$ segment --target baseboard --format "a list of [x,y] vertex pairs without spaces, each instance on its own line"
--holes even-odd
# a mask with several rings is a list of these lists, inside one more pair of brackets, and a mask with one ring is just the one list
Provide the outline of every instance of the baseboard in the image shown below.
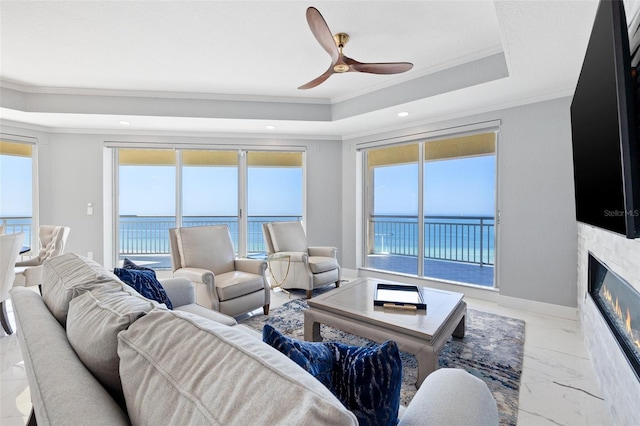
[[358,271],[353,269],[341,268],[341,278],[344,279],[353,279],[358,277]]
[[513,297],[500,295],[497,303],[502,306],[518,309],[541,314],[572,320],[578,320],[578,315],[577,308],[563,306]]

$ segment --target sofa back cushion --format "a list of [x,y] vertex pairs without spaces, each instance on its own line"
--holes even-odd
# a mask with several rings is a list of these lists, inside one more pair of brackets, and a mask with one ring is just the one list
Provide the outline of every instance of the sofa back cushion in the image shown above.
[[129,414],[132,424],[207,424],[230,425],[264,424],[323,424],[340,425],[357,424],[356,418],[318,381],[282,354],[241,329],[220,324],[183,312],[154,309],[119,335],[118,353],[120,357],[120,375]]
[[119,359],[117,353],[117,336],[119,332],[128,328],[132,323],[159,304],[127,291],[121,291],[109,288],[97,288],[74,298],[69,305],[66,330],[68,340],[82,362],[119,403],[124,406],[124,401],[119,372]]
[[181,267],[201,268],[211,271],[216,275],[226,273],[234,270],[235,251],[227,225],[215,225],[213,226],[205,226],[176,228],[176,240],[181,262]]
[[122,284],[116,276],[98,263],[73,253],[69,253],[46,260],[43,265],[42,284],[42,293],[46,306],[63,327],[65,325],[70,301],[77,296],[96,287],[121,288]]

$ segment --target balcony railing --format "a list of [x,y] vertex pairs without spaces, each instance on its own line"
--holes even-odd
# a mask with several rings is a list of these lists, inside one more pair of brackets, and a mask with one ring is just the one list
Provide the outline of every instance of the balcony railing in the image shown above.
[[[495,221],[493,217],[459,216],[424,216],[424,259],[432,259],[471,263],[482,265],[494,265],[494,259]],[[370,254],[383,254],[409,256],[418,257],[419,237],[418,218],[414,216],[380,215],[371,216],[370,234],[369,239]]]
[[[175,217],[163,216],[119,216],[119,247],[121,255],[146,254],[170,254],[169,237],[169,229],[174,228],[176,224]],[[262,223],[280,221],[300,220],[301,216],[248,216],[248,240],[247,249],[248,253],[258,253],[266,251],[262,230]],[[192,217],[183,217],[182,227],[217,225],[228,225],[235,248],[238,248],[238,218],[227,216],[204,216]]]
[[22,216],[24,217],[0,217],[0,224],[4,227],[5,233],[15,233],[24,232],[25,234],[23,245],[27,246],[31,246],[33,227],[32,225],[33,221],[32,217]]

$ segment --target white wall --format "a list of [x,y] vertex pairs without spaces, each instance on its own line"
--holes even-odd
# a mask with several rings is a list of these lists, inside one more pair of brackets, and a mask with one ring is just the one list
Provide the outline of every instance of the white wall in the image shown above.
[[356,183],[359,171],[354,170],[357,157],[355,146],[361,143],[500,119],[501,125],[498,142],[498,201],[501,214],[499,227],[496,268],[501,297],[526,300],[567,307],[576,308],[576,232],[569,106],[571,98],[562,98],[467,117],[450,121],[422,125],[370,137],[347,140],[343,143],[343,267],[355,269],[358,265],[357,236],[359,214],[356,210],[359,195]]
[[[3,131],[31,136],[35,135],[43,142],[38,145],[39,165],[40,224],[58,224],[72,227],[66,248],[66,252],[75,252],[84,256],[92,251],[96,262],[105,263],[105,254],[103,250],[103,212],[106,207],[103,202],[103,161],[105,141],[176,143],[256,146],[267,145],[290,146],[305,146],[307,150],[307,178],[306,201],[308,241],[312,245],[329,245],[338,247],[341,254],[341,226],[340,222],[341,202],[340,184],[341,180],[341,169],[339,160],[341,155],[341,142],[328,140],[300,140],[268,139],[158,136],[150,135],[78,134],[35,132],[22,127],[3,126]],[[94,214],[90,217],[86,213],[88,202],[94,205]]]

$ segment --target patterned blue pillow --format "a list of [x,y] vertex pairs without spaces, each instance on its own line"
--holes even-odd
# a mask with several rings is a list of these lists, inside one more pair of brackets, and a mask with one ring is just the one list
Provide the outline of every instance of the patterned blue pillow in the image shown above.
[[168,309],[173,309],[172,304],[160,282],[157,279],[154,271],[119,268],[114,268],[114,274],[124,282],[132,287],[143,296],[149,299],[157,301],[159,303],[164,303]]
[[402,367],[399,351],[396,343],[392,341],[370,347],[360,347],[328,342],[304,342],[285,336],[268,324],[263,327],[263,340],[287,356],[319,380],[342,402],[344,406],[356,415],[360,425],[396,425],[398,420]]
[[123,268],[126,269],[141,270],[152,271],[154,274],[155,277],[155,272],[153,269],[143,266],[135,264],[134,262],[127,258],[125,258],[123,262]]

